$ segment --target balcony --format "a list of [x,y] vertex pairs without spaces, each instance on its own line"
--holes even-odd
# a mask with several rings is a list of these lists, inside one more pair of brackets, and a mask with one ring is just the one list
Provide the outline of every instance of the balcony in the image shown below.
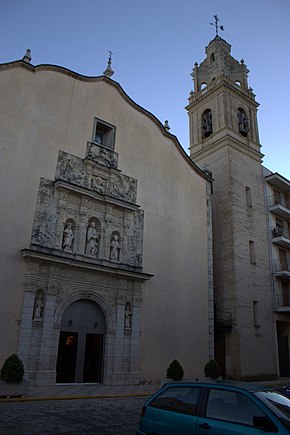
[[287,229],[284,227],[276,226],[271,228],[272,240],[272,242],[279,246],[283,248],[290,249],[290,238],[289,229]]
[[290,293],[288,292],[282,292],[284,293],[280,293],[276,294],[276,299],[275,297],[276,303],[276,308],[278,312],[286,312],[290,313]]
[[270,212],[271,212],[277,216],[288,221],[290,220],[290,202],[280,195],[275,194],[268,197],[269,208]]
[[286,193],[290,191],[290,181],[281,175],[277,173],[272,173],[272,174],[265,177],[266,182],[267,182],[276,189],[286,194]]
[[281,278],[283,278],[284,281],[289,281],[290,283],[290,261],[286,260],[282,259],[284,260],[274,260],[273,263],[273,272],[274,276]]

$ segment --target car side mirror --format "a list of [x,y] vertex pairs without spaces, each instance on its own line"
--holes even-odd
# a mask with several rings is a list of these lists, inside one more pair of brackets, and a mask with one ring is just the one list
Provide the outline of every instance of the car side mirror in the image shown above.
[[264,416],[254,416],[253,419],[253,425],[255,428],[264,430],[270,432],[277,432],[278,430],[276,426],[268,417]]

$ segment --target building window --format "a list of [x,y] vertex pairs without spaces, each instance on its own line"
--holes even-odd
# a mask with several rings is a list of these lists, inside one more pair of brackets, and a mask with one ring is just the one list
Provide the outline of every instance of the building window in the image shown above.
[[246,186],[245,188],[246,198],[246,203],[248,207],[252,207],[252,195],[251,188]]
[[252,264],[256,264],[256,257],[255,246],[255,242],[253,241],[249,241],[249,253],[250,263]]
[[254,300],[253,303],[253,323],[255,327],[260,327],[260,325],[258,315],[258,301]]
[[280,270],[286,270],[288,271],[287,251],[283,249],[279,248],[279,256],[280,266]]
[[95,119],[94,126],[93,137],[92,141],[97,144],[100,145],[104,146],[111,149],[114,149],[115,135],[115,127],[107,123],[96,118]]
[[282,290],[283,306],[289,306],[289,286],[287,282],[282,282],[281,284]]

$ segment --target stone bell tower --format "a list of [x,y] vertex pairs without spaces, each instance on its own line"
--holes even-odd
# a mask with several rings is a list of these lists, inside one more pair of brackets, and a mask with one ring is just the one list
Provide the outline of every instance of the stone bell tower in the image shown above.
[[248,85],[247,75],[249,71],[243,60],[237,61],[231,55],[231,46],[217,34],[206,48],[206,58],[201,64],[195,63],[192,74],[195,90],[191,92],[187,109],[189,117],[190,139],[190,157],[204,170],[211,172],[214,180],[213,189],[213,219],[215,314],[215,356],[221,366],[223,375],[231,378],[250,379],[274,377],[277,373],[275,331],[273,319],[272,296],[265,201],[261,163],[263,156],[260,149],[257,120],[257,104],[253,91]]

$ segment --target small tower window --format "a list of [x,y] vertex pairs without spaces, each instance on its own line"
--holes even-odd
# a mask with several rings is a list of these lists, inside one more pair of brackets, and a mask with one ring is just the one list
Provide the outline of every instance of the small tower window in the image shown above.
[[256,257],[255,242],[250,240],[249,243],[249,255],[250,263],[252,264],[256,264]]
[[258,328],[260,327],[258,307],[258,301],[254,300],[253,303],[253,322],[254,326]]
[[215,60],[215,55],[213,52],[210,57],[211,62],[214,62]]
[[245,188],[246,198],[246,203],[248,207],[252,207],[252,195],[251,188],[246,186]]
[[238,122],[238,126],[240,134],[245,137],[247,136],[249,129],[249,124],[248,119],[245,112],[242,108],[238,108],[237,114]]
[[202,121],[203,137],[205,138],[209,137],[212,133],[213,132],[212,123],[212,113],[210,109],[206,109],[208,110],[205,110],[202,116]]

